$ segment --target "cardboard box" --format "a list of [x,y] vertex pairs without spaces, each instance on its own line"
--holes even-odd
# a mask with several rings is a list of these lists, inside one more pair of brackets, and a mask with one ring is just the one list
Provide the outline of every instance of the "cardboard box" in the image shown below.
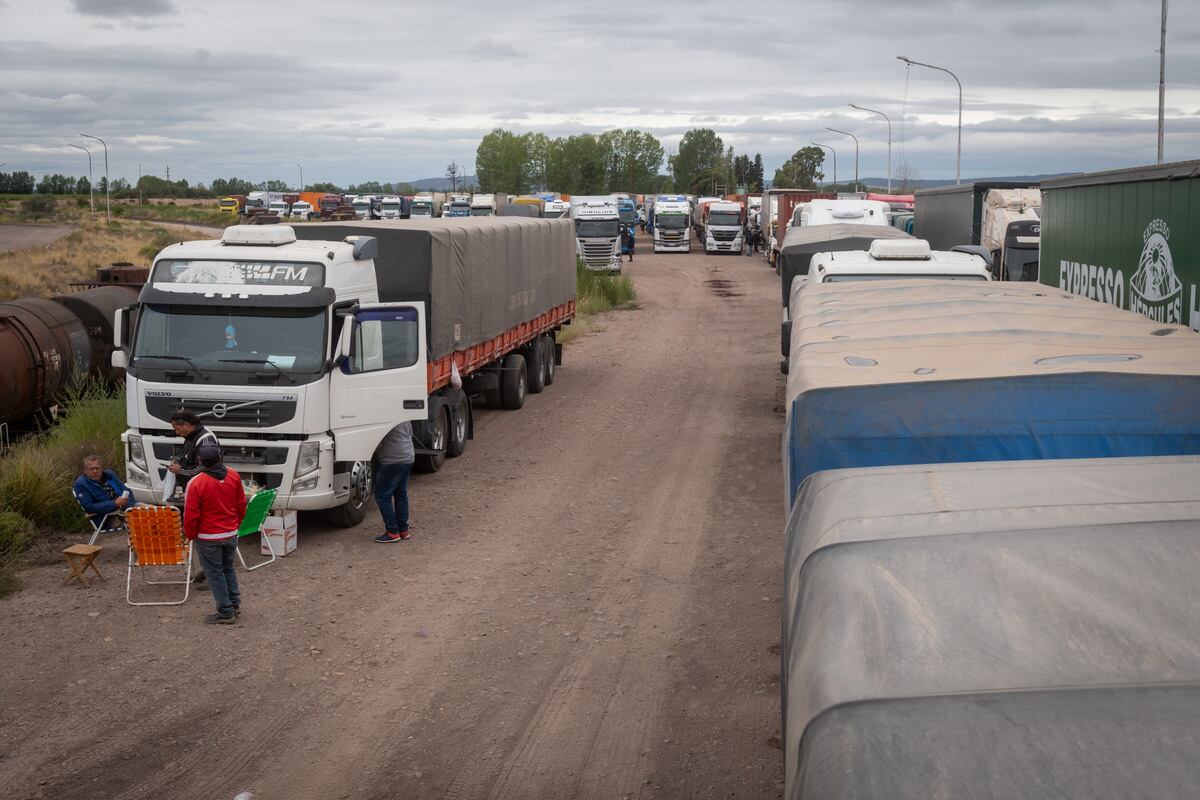
[[297,511],[280,511],[269,514],[264,522],[261,535],[260,551],[262,555],[270,555],[267,543],[268,538],[276,556],[284,556],[296,550],[298,542]]

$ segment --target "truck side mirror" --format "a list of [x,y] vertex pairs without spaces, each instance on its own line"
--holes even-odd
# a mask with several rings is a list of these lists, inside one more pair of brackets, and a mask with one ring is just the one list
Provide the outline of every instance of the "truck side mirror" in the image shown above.
[[356,323],[353,315],[345,315],[339,337],[338,345],[335,357],[335,361],[340,362],[351,355],[353,331]]

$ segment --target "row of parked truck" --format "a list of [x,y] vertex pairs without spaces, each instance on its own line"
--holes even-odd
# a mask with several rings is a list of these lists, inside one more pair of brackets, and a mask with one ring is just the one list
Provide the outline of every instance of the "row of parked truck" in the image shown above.
[[[1191,722],[1200,710],[1200,592],[1200,355],[1194,211],[1200,198],[1200,161],[1057,180],[1042,187],[1040,284],[1022,252],[1010,252],[998,233],[1018,217],[983,233],[988,207],[1022,213],[1028,187],[971,186],[938,192],[928,208],[949,197],[971,210],[958,219],[979,229],[979,244],[947,249],[890,226],[823,222],[815,205],[796,220],[779,252],[784,317],[785,427],[783,438],[785,528],[781,683],[786,797],[924,798],[929,797],[1191,797],[1200,783],[1200,753]],[[1121,304],[1121,294],[1143,291],[1154,300]],[[1190,287],[1191,325],[1177,303]]]

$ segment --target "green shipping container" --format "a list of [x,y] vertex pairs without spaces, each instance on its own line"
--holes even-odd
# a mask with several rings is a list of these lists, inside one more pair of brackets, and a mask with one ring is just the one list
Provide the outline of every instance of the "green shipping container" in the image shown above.
[[1164,323],[1181,323],[1200,331],[1200,160],[1079,175],[1042,181],[1042,215],[1040,279],[1043,283],[1134,311]]

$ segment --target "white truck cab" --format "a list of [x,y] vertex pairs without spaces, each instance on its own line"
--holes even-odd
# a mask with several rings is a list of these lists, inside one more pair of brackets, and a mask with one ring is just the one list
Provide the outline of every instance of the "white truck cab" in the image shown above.
[[472,196],[470,203],[470,208],[469,212],[470,216],[494,216],[497,212],[497,203],[495,194],[491,193],[477,193]]
[[621,272],[621,239],[619,210],[616,198],[610,195],[600,196],[576,196],[571,199],[569,213],[574,222],[578,254],[589,269]]
[[290,213],[290,208],[288,204],[280,199],[269,203],[268,208],[268,213],[277,215],[281,218],[287,218]]
[[359,195],[354,198],[351,204],[355,212],[356,218],[362,220],[367,220],[375,218],[374,208],[375,200],[373,196],[367,195]]
[[691,206],[685,195],[659,195],[654,201],[652,208],[653,234],[653,252],[689,252],[691,242]]
[[121,437],[126,445],[127,483],[139,502],[163,503],[163,479],[178,442],[168,421],[174,410],[186,406],[219,435],[226,460],[245,479],[278,491],[276,507],[295,509],[335,509],[339,523],[352,526],[362,519],[370,499],[372,454],[384,434],[400,420],[425,420],[428,397],[424,302],[379,303],[374,261],[378,247],[374,237],[350,236],[343,241],[298,241],[290,225],[242,225],[228,227],[220,240],[186,242],[166,247],[157,257],[139,299],[136,330],[130,332],[125,308],[117,311],[117,346],[112,363],[126,368],[127,432]]
[[380,219],[390,220],[402,219],[403,204],[402,199],[397,196],[387,196],[382,198],[379,211]]
[[[818,283],[916,278],[958,280],[990,280],[991,276],[984,259],[969,253],[931,250],[927,241],[920,239],[875,239],[867,251],[849,251],[818,253],[812,256],[807,281]],[[793,285],[793,292],[801,280],[797,279]]]
[[552,218],[556,219],[565,215],[569,210],[570,206],[569,202],[559,199],[546,200],[543,209],[543,218]]
[[793,211],[791,225],[861,224],[866,225],[891,225],[891,208],[889,204],[882,201],[859,199],[815,199],[808,202],[797,205]]
[[432,218],[438,215],[439,205],[432,194],[417,194],[413,199],[410,208],[410,218]]
[[745,218],[743,205],[739,202],[718,200],[707,203],[704,222],[704,247],[706,253],[741,253],[744,246],[744,228]]
[[308,202],[302,200],[292,204],[289,216],[293,219],[310,220],[313,215],[313,206]]

